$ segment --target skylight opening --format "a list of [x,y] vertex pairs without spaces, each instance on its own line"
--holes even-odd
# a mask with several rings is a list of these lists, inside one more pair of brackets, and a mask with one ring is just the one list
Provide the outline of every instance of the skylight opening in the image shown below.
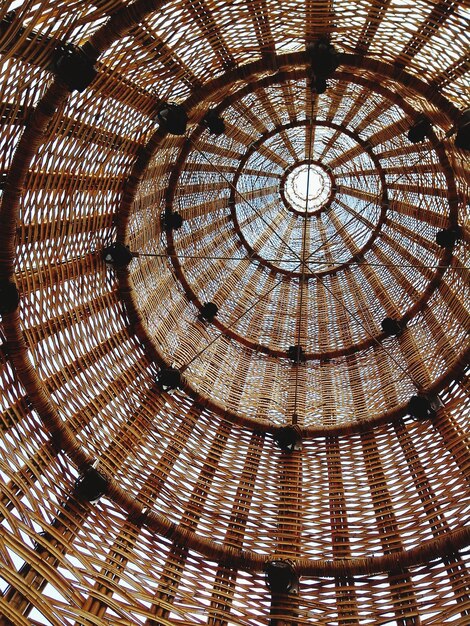
[[331,180],[328,174],[321,166],[307,163],[294,168],[287,177],[284,190],[287,200],[295,210],[303,212],[309,212],[319,209],[326,203],[330,196],[332,187]]

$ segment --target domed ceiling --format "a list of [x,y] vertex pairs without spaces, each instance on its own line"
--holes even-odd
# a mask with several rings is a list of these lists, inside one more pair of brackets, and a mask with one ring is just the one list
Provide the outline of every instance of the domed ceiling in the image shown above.
[[[178,2],[97,0],[93,2],[4,2],[0,9],[1,82],[0,371],[1,390],[0,625],[48,624],[257,626],[469,624],[469,358],[470,303],[468,261],[469,152],[461,144],[468,103],[470,10],[463,1],[380,2],[370,1],[185,0]],[[263,570],[274,560],[287,561],[301,578],[295,593],[281,593],[265,585]],[[333,46],[336,62],[321,89],[318,82],[319,44]],[[182,132],[174,135],[162,114],[175,105],[188,116]],[[104,262],[115,242],[129,249],[128,263]],[[209,132],[207,111],[224,121],[224,132]],[[181,377],[173,390],[161,382],[168,369]],[[298,437],[295,449],[284,449],[281,433]],[[408,132],[420,126],[426,130],[419,142]],[[207,302],[216,305],[214,317],[203,314]]]

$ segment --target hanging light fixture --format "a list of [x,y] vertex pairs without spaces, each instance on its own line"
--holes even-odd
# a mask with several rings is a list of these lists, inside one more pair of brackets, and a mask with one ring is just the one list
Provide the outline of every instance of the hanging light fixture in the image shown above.
[[209,109],[205,115],[202,121],[203,125],[207,127],[210,133],[218,136],[224,133],[226,129],[225,123],[221,116],[213,109]]
[[173,103],[164,103],[159,110],[157,114],[157,118],[162,127],[169,133],[175,135],[184,135],[187,128],[188,117],[183,107]]
[[312,82],[312,89],[316,94],[320,95],[326,92],[328,85],[328,84],[325,78],[321,77],[316,77]]
[[129,247],[119,242],[115,242],[110,245],[102,249],[102,257],[105,262],[110,265],[121,268],[126,267],[134,257],[133,253],[130,251]]
[[164,223],[166,228],[170,229],[177,230],[181,227],[183,223],[183,219],[181,215],[177,212],[171,212],[164,216]]
[[218,313],[218,309],[217,305],[211,302],[206,302],[201,309],[200,315],[199,317],[209,322],[213,322],[214,318]]
[[339,55],[335,48],[326,37],[321,37],[314,42],[307,45],[306,50],[309,57],[310,69],[315,77],[325,79],[331,77],[339,65]]
[[157,377],[157,383],[162,391],[170,391],[176,389],[181,386],[181,374],[178,369],[171,367],[167,368],[164,368],[159,371]]
[[0,315],[11,313],[16,310],[19,304],[20,299],[18,290],[15,283],[13,281],[4,279],[5,280],[0,280]]
[[424,395],[413,395],[410,399],[407,405],[407,412],[414,418],[418,420],[425,420],[434,418],[436,415],[436,410],[428,397]]
[[389,336],[394,335],[398,335],[403,329],[401,322],[391,317],[387,317],[381,322],[381,326],[384,333]]
[[407,134],[408,140],[412,143],[418,143],[423,141],[429,136],[431,129],[431,123],[428,118],[422,116],[416,123],[411,126]]
[[297,594],[298,592],[299,579],[294,562],[289,559],[276,559],[266,563],[264,567],[266,584],[272,594]]
[[94,66],[93,63],[83,50],[75,46],[68,44],[59,49],[59,54],[52,66],[52,69],[58,78],[66,84],[70,91],[74,91],[83,92],[91,83],[97,75],[97,71]]
[[298,363],[305,362],[306,358],[303,349],[301,345],[293,345],[288,348],[287,355],[294,363]]
[[302,449],[302,434],[300,428],[296,423],[291,425],[287,425],[278,429],[274,435],[274,440],[281,450],[285,452],[289,452],[297,451]]
[[79,499],[84,500],[93,504],[97,503],[101,497],[105,494],[108,485],[108,481],[105,476],[100,473],[95,467],[91,466],[82,473],[77,479],[75,483],[75,494]]
[[463,111],[461,116],[457,125],[457,133],[455,139],[455,146],[460,149],[465,150],[470,150],[470,108]]
[[461,236],[461,229],[458,225],[457,227],[445,229],[441,230],[436,233],[436,242],[439,246],[444,248],[448,247],[452,247],[455,243]]

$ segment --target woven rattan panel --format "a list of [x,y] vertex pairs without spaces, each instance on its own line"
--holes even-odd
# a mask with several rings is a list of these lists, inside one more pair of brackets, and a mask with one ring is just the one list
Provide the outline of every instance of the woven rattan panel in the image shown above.
[[[1,99],[0,239],[0,625],[175,625],[242,626],[470,624],[469,359],[469,152],[454,145],[469,95],[469,7],[463,2],[217,0],[50,2],[3,2],[0,6]],[[324,36],[335,46],[339,60],[323,94],[312,89],[311,58],[306,50]],[[262,570],[273,559],[290,559],[301,578],[297,594],[270,592]],[[61,58],[72,52],[97,73],[81,91],[74,90],[60,68]],[[95,505],[85,501],[74,482],[93,465],[106,480],[103,496]],[[168,134],[157,116],[168,101],[183,106],[189,121],[183,135]],[[128,245],[134,256],[126,268],[104,263],[102,249],[116,241]],[[281,427],[296,424],[303,448],[286,453],[275,442]],[[430,419],[414,420],[407,404],[414,394],[429,399],[436,413]],[[172,366],[183,375],[178,389],[162,390],[158,374]],[[225,133],[211,135],[202,121],[211,108],[225,120]],[[431,124],[424,141],[411,143],[407,132],[424,115]],[[439,246],[435,236],[444,229],[459,233],[454,246]],[[7,307],[6,281],[16,283],[20,306]],[[206,302],[216,303],[218,314],[208,322],[200,314]],[[385,317],[399,321],[400,331],[391,335],[381,326]],[[287,350],[300,344],[304,358],[296,362]],[[175,212],[183,218],[180,229],[167,225]]]

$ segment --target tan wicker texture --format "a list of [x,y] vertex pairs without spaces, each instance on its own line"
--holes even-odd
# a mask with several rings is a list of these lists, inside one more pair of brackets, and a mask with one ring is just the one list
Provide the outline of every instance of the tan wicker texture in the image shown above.
[[[0,552],[0,625],[147,626],[470,625],[469,263],[470,152],[456,145],[470,94],[470,8],[466,0],[285,0],[92,0],[3,0],[0,4],[0,122]],[[280,593],[265,586],[264,567],[275,559],[291,561],[300,577],[298,593]],[[339,58],[323,93],[316,93],[311,49],[323,37],[335,47]],[[159,116],[168,102],[182,106],[189,117],[185,134],[170,134]],[[100,501],[90,504],[75,483],[93,467],[105,480]],[[126,267],[104,263],[102,251],[116,241],[129,247],[134,256]],[[303,449],[285,452],[276,443],[281,427],[297,425]],[[427,419],[412,418],[408,404],[413,395],[426,399],[436,413]],[[225,133],[210,134],[203,119],[212,108],[225,120]],[[182,373],[176,390],[163,390],[158,377],[170,366]],[[78,92],[69,81],[76,61],[81,75],[94,66],[96,72]],[[424,117],[430,122],[424,141],[412,143],[406,133]],[[440,231],[455,233],[455,245],[439,246],[435,237]],[[18,286],[19,306],[8,306],[8,280]],[[200,316],[204,303],[219,307],[211,322]],[[385,317],[399,322],[399,332],[390,334],[381,326]],[[289,358],[288,348],[300,345],[303,359]],[[168,226],[175,212],[183,218],[180,229]]]

